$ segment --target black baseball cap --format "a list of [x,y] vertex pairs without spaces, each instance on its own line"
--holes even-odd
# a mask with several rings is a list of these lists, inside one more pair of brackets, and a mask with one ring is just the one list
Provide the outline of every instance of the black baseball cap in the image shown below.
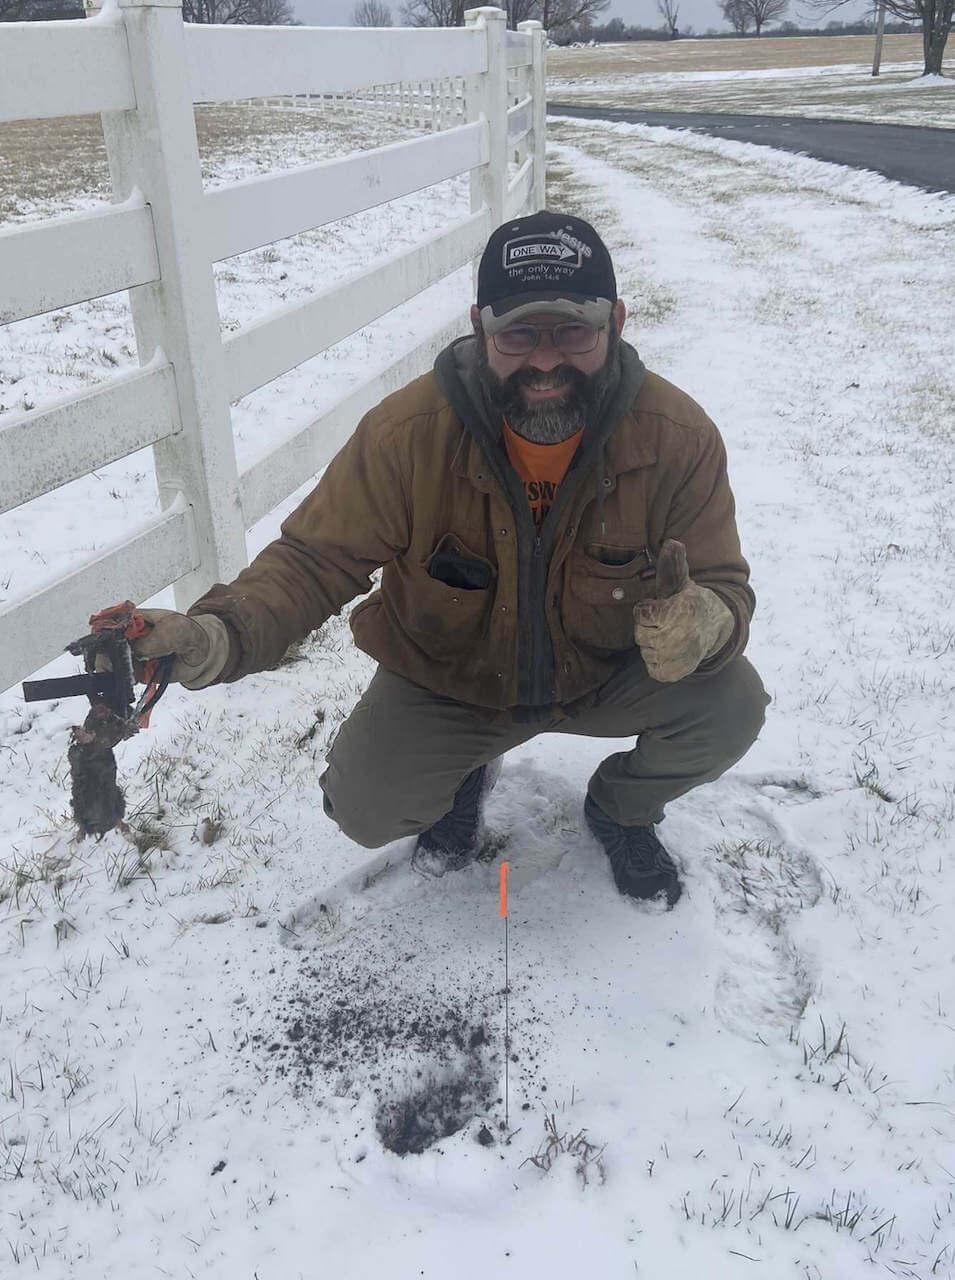
[[544,210],[503,223],[491,234],[478,267],[477,300],[485,333],[493,334],[523,317],[543,310],[600,327],[607,323],[617,295],[614,270],[608,250],[594,228],[584,220],[571,215]]

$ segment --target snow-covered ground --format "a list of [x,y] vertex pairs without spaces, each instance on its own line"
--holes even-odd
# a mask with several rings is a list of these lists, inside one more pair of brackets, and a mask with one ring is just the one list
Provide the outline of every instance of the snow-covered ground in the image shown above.
[[[508,757],[488,815],[516,870],[510,922],[510,1132],[503,1132],[503,945],[495,866],[479,866],[438,883],[387,874],[365,893],[329,893],[342,874],[381,864],[344,839],[323,815],[317,781],[326,744],[372,671],[335,619],[272,672],[199,694],[171,690],[146,733],[121,748],[134,838],[72,845],[65,815],[65,743],[75,706],[23,706],[12,692],[0,701],[0,753],[6,764],[0,958],[0,1249],[10,1275],[291,1277],[628,1276],[837,1280],[955,1275],[955,954],[950,921],[955,893],[955,605],[955,382],[949,306],[955,281],[955,202],[799,157],[667,131],[555,121],[548,203],[589,215],[606,234],[633,317],[627,333],[651,366],[694,393],[723,428],[758,605],[749,652],[774,699],[761,740],[730,774],[672,805],[660,834],[684,867],[688,891],[672,915],[620,900],[580,814],[586,781],[607,743],[544,736]],[[235,418],[250,450],[402,340],[390,317],[379,331],[276,394],[271,410]],[[23,543],[53,563],[100,512],[93,486],[24,525]],[[401,219],[384,209],[349,249],[348,233],[289,263],[289,288],[346,268],[380,217],[383,237],[396,235]],[[290,247],[243,283],[219,279],[229,316],[267,305]],[[118,475],[114,520],[134,518],[144,480]],[[423,198],[403,213],[409,235],[448,212]],[[101,341],[94,313],[78,337],[78,363]],[[461,1125],[417,1155],[395,1153],[439,1129]],[[28,554],[12,562],[20,591],[32,573]],[[254,532],[257,546],[274,534],[279,513]],[[32,372],[37,397],[62,385]]]
[[552,68],[548,81],[548,95],[551,100],[633,107],[642,110],[704,111],[731,114],[790,115],[950,128],[955,128],[955,78],[948,58],[945,76],[923,76],[921,62],[885,62],[878,78],[871,77],[871,64],[661,72],[568,74],[558,65]]

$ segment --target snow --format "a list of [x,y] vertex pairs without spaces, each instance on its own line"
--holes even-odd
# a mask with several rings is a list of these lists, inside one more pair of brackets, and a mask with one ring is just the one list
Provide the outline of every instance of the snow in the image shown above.
[[[673,914],[621,900],[581,817],[586,781],[608,743],[547,735],[508,756],[487,817],[515,866],[510,935],[510,1138],[501,1132],[503,940],[493,865],[422,883],[399,868],[367,892],[344,896],[340,931],[326,936],[305,910],[381,860],[350,845],[323,814],[317,780],[327,743],[373,670],[336,618],[275,671],[195,695],[174,688],[119,759],[142,852],[115,832],[99,843],[71,844],[65,813],[65,744],[76,706],[24,706],[13,691],[0,699],[0,752],[7,763],[0,878],[0,1170],[4,1176],[0,1242],[10,1275],[314,1277],[546,1275],[760,1277],[950,1276],[955,1273],[952,868],[955,798],[953,543],[955,373],[949,318],[955,271],[955,201],[770,149],[632,126],[554,120],[548,199],[592,218],[606,235],[631,314],[627,332],[649,365],[694,394],[722,427],[758,604],[749,653],[774,699],[760,740],[734,770],[672,805],[659,834],[684,869],[687,891]],[[227,325],[349,267],[370,245],[434,228],[449,212],[447,192],[383,209],[305,250],[289,243],[219,282]],[[395,351],[432,304],[425,299],[275,387],[268,405],[236,407],[240,447],[250,452]],[[57,565],[102,510],[95,480],[17,513],[3,550],[21,592],[36,570],[18,542]],[[467,1124],[418,1155],[387,1151],[375,1125],[426,1087]],[[106,480],[120,490],[96,538],[140,514],[144,459]],[[548,1172],[528,1160],[542,1149],[549,1115],[566,1146],[583,1129],[594,1160],[558,1153]],[[104,308],[77,322],[77,365],[118,319]],[[31,396],[56,395],[70,383],[24,349]],[[255,530],[253,550],[275,534],[279,512]],[[450,284],[445,305],[459,307],[467,279]],[[55,338],[37,321],[25,347]]]
[[122,20],[121,8],[119,0],[103,0],[98,5],[90,6],[96,10],[86,18],[86,22],[93,22],[99,25],[114,25]]
[[897,87],[910,90],[936,88],[942,88],[947,89],[951,88],[953,82],[951,77],[938,74],[923,74],[909,81],[904,82]]
[[617,68],[602,76],[596,63],[592,74],[568,76],[557,63],[549,69],[548,90],[551,100],[622,106],[645,111],[715,112],[729,114],[786,115],[814,118],[839,119],[948,128],[955,127],[955,82],[950,75],[922,76],[922,62],[883,62],[878,78],[871,75],[871,63],[808,67],[782,67],[748,70],[620,73]]
[[[635,72],[616,81],[609,81],[603,77],[574,77],[573,84],[578,87],[598,87],[611,92],[617,88],[633,88],[635,82],[648,87],[658,85],[679,85],[697,83],[711,84],[726,81],[757,82],[779,80],[810,80],[817,83],[820,78],[841,78],[871,73],[871,64],[826,64],[828,65],[776,67],[753,69],[732,69],[662,72]],[[920,66],[914,62],[883,63],[884,73],[914,71]],[[559,68],[552,78],[560,83],[561,77]]]
[[[668,84],[708,84],[725,81],[775,81],[779,79],[806,79],[816,82],[821,78],[841,79],[847,76],[861,76],[872,73],[872,67],[863,63],[841,63],[820,67],[762,67],[755,69],[710,70],[706,72],[634,72],[615,81],[610,81],[603,77],[574,77],[571,82],[583,89],[597,87],[608,92],[634,87],[635,81],[651,88]],[[919,63],[886,63],[882,68],[883,72],[914,72]],[[562,78],[559,68],[549,76],[554,81],[560,82]]]

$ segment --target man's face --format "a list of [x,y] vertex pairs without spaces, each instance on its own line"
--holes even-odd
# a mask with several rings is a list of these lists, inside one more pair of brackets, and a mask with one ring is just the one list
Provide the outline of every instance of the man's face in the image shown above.
[[568,354],[557,349],[551,339],[554,326],[568,321],[565,316],[550,314],[545,311],[521,318],[521,322],[542,329],[541,342],[527,355],[513,356],[502,354],[481,327],[479,308],[472,306],[471,318],[483,350],[480,371],[491,400],[517,434],[539,443],[555,443],[568,438],[586,424],[588,416],[599,400],[607,381],[609,356],[625,321],[626,311],[622,300],[614,304],[610,324],[601,329],[595,349],[581,354]]

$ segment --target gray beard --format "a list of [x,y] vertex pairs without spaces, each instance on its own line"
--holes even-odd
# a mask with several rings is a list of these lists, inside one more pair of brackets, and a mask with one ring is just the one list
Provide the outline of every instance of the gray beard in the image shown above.
[[516,413],[512,412],[507,415],[507,423],[516,434],[529,441],[541,444],[554,444],[567,440],[586,425],[581,406],[573,395],[565,401],[552,404],[543,404],[527,407]]
[[597,373],[588,376],[570,366],[561,366],[571,383],[571,390],[558,402],[529,405],[522,398],[519,387],[522,374],[518,373],[505,380],[500,379],[489,367],[483,334],[478,333],[478,376],[492,406],[501,413],[512,430],[523,439],[540,444],[555,444],[567,440],[587,425],[594,416],[610,381],[617,343],[613,328],[607,358],[603,366]]

